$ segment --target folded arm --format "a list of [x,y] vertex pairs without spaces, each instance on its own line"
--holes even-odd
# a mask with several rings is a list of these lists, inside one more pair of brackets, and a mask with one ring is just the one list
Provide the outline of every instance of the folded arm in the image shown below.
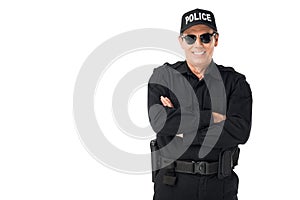
[[250,133],[251,128],[252,108],[252,95],[250,87],[243,76],[238,82],[234,90],[231,94],[228,99],[226,117],[224,121],[216,122],[210,126],[204,129],[198,131],[196,137],[191,134],[184,134],[183,139],[185,144],[191,144],[199,145],[199,144],[216,148],[224,148],[237,146],[239,144],[244,144],[248,140]]

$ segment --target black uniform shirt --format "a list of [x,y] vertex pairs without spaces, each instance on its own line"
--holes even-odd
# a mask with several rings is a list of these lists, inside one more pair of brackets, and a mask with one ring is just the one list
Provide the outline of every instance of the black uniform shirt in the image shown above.
[[[148,111],[150,123],[153,129],[157,134],[158,145],[162,148],[173,140],[175,148],[188,145],[187,149],[179,159],[200,161],[198,160],[217,161],[221,150],[237,146],[239,144],[243,144],[248,140],[251,127],[252,105],[252,96],[250,87],[246,80],[245,76],[235,71],[233,68],[217,65],[212,61],[205,72],[204,78],[200,80],[189,68],[186,61],[181,61],[171,65],[166,63],[162,66],[155,68],[148,84]],[[213,123],[212,112],[216,112],[221,114],[226,115],[226,120],[218,123]],[[168,97],[173,102],[174,108],[163,107],[160,100],[160,96]],[[209,154],[204,157],[199,156],[200,147],[209,149]],[[184,116],[186,121],[183,126],[179,126]],[[172,149],[169,148],[168,157],[172,157]],[[183,133],[183,139],[175,135],[179,133]],[[193,95],[188,89],[192,87]],[[191,132],[195,132],[194,136]]]

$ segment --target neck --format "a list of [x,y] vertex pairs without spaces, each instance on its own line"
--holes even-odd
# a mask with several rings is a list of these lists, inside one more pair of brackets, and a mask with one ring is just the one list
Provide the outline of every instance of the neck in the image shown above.
[[201,64],[197,65],[193,65],[191,62],[190,64],[187,60],[187,64],[188,66],[191,70],[196,76],[204,76],[205,71],[209,65],[210,65],[211,61],[208,63]]

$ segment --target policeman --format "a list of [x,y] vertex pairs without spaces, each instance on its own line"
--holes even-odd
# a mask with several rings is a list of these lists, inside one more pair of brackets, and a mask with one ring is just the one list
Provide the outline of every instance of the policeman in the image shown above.
[[185,13],[182,17],[179,42],[185,53],[186,60],[172,64],[166,63],[159,67],[155,68],[148,84],[148,111],[150,124],[157,135],[156,140],[151,141],[152,148],[157,150],[152,163],[155,173],[153,173],[154,189],[154,200],[236,200],[238,191],[238,177],[233,169],[237,163],[239,152],[238,144],[245,144],[249,137],[251,127],[252,105],[252,93],[244,75],[237,72],[232,68],[216,64],[212,58],[214,49],[218,44],[219,35],[213,13],[207,10],[197,9]]

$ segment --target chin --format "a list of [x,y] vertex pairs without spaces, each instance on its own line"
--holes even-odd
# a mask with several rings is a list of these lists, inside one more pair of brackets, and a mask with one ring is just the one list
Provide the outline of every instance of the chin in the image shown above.
[[206,65],[210,64],[211,60],[210,62],[210,59],[204,58],[202,59],[193,59],[192,62],[194,65]]
[[192,64],[196,66],[205,64],[207,62],[203,60],[195,60],[191,62]]

